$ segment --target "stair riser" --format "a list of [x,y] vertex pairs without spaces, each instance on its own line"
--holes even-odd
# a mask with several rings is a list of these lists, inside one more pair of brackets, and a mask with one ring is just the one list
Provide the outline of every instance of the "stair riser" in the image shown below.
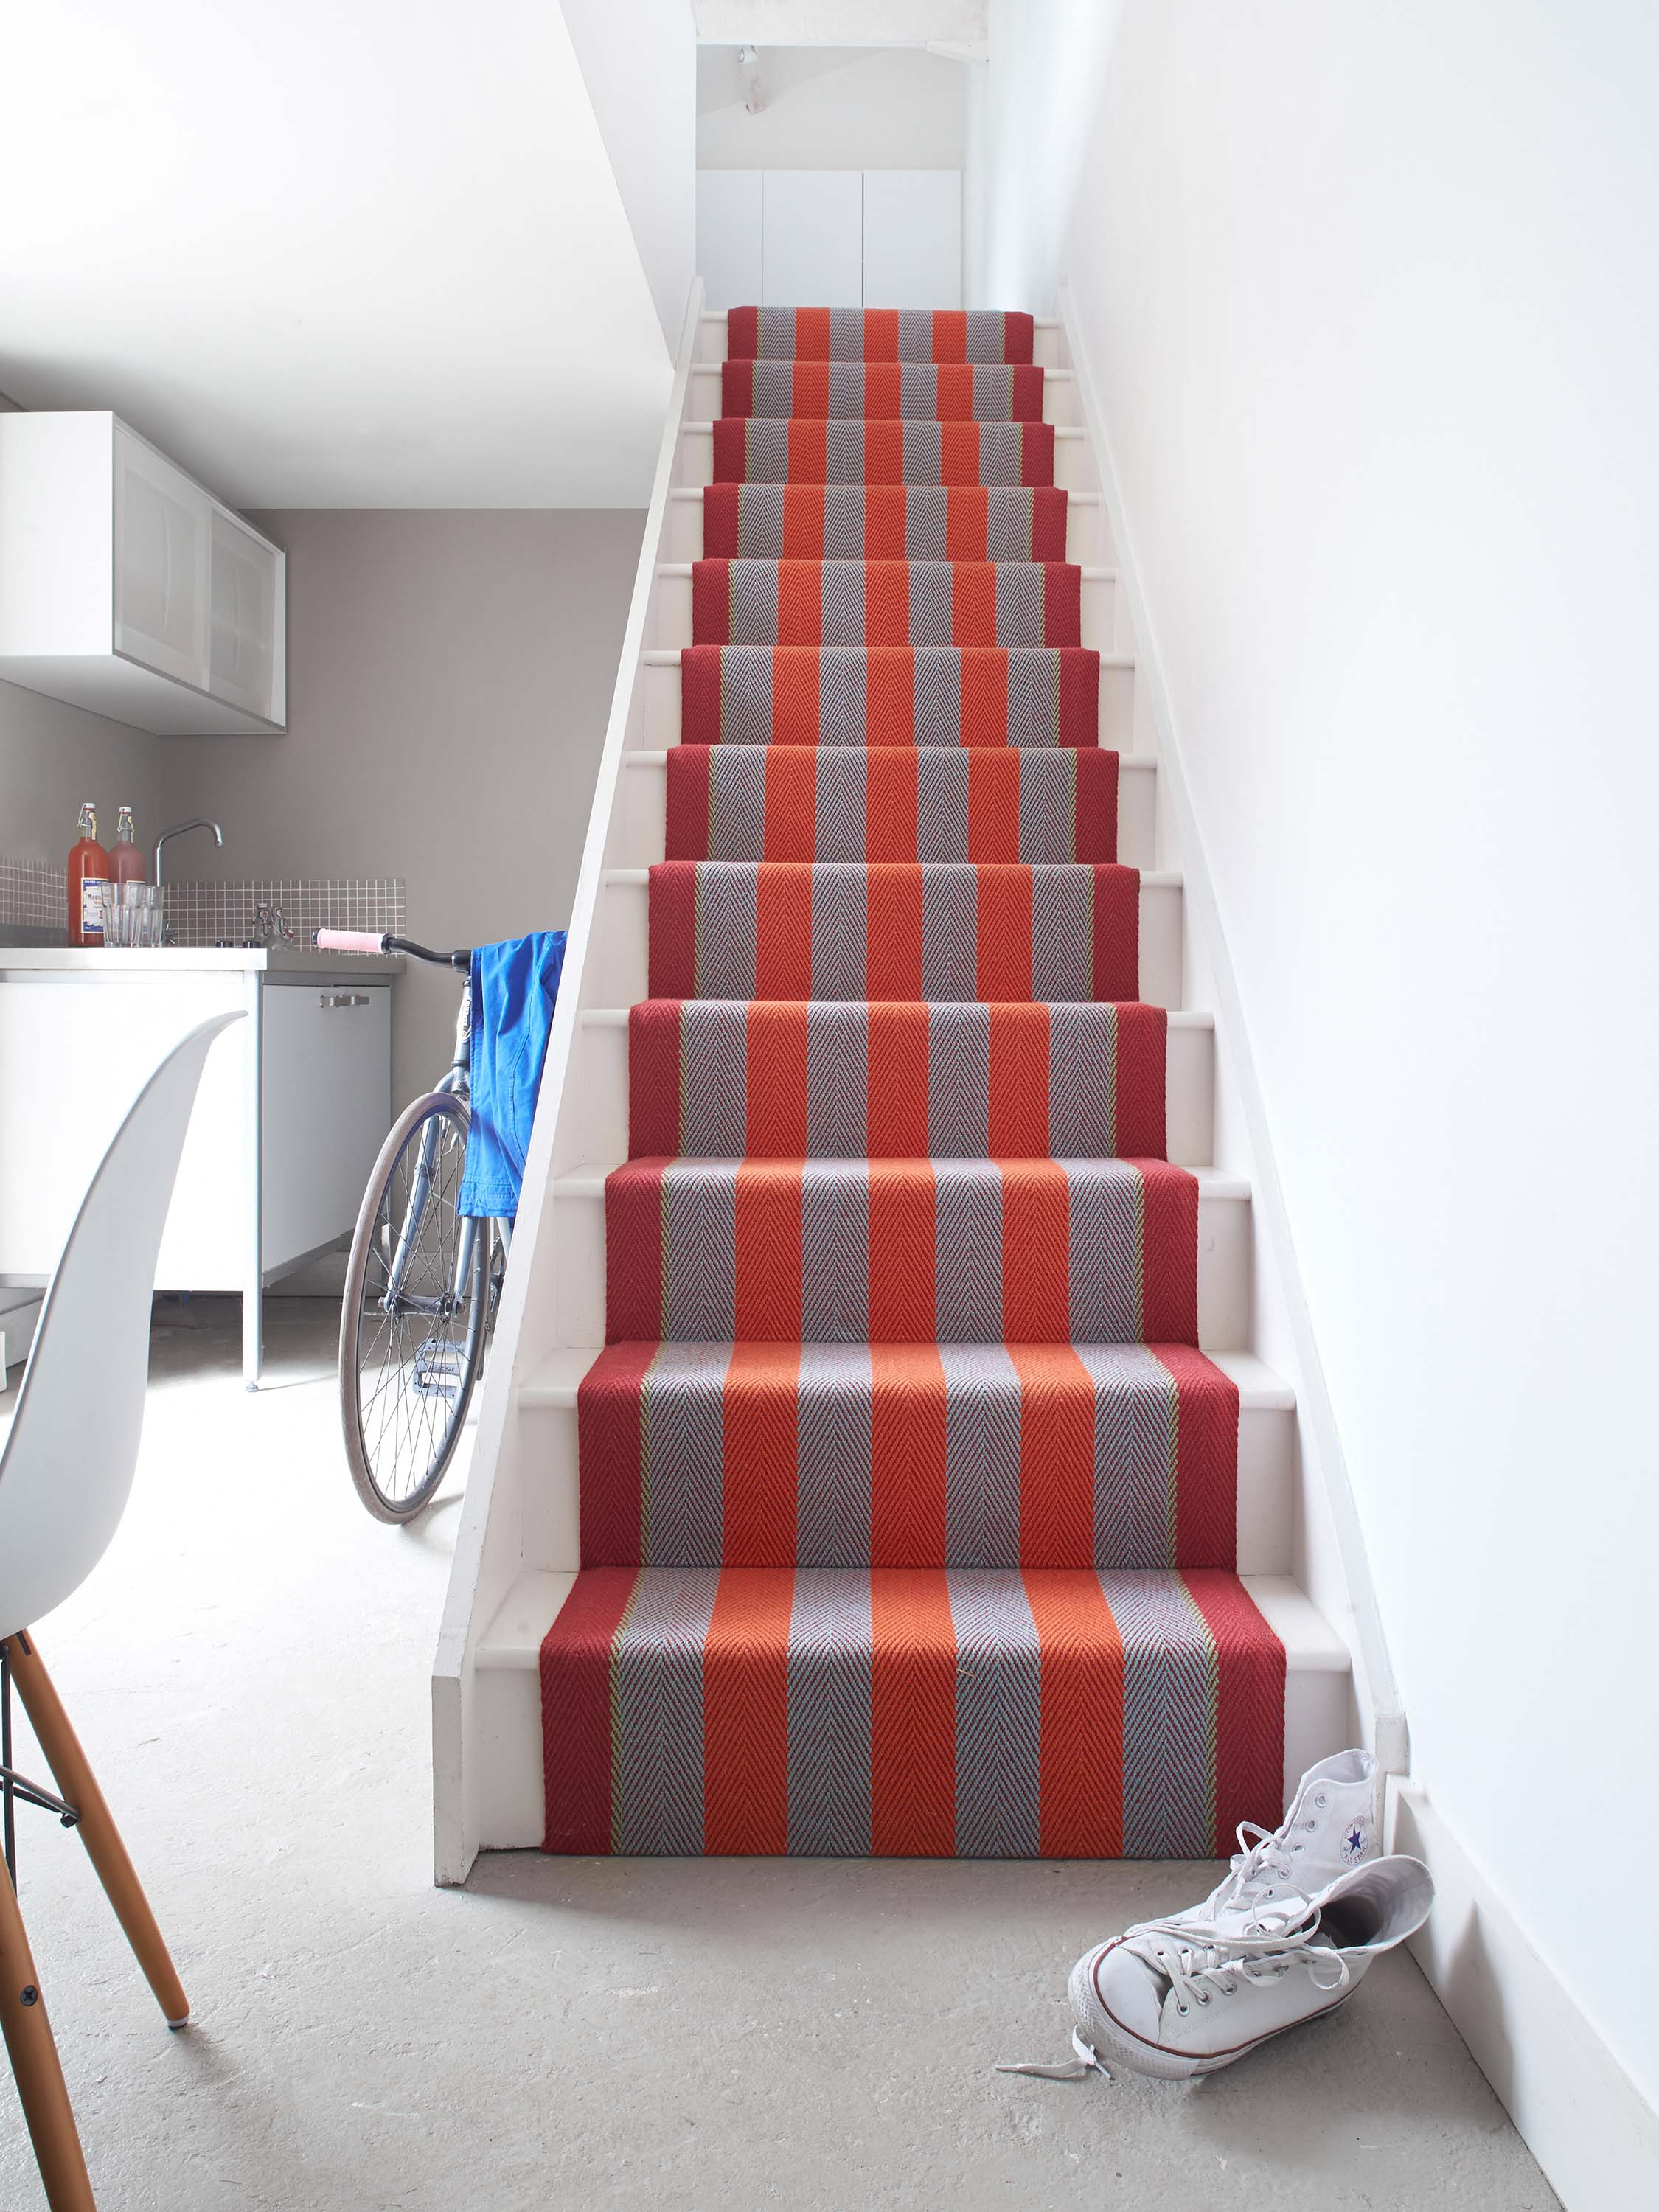
[[[1100,489],[1083,429],[1061,428],[1056,428],[1052,481],[1059,487],[1075,492],[1097,492]],[[714,481],[714,415],[690,421],[681,434],[679,459],[676,480],[680,488],[700,487]]]
[[[1102,506],[1098,503],[1081,503],[1074,497],[1068,507],[1065,559],[1079,566],[1114,566],[1114,553]],[[665,561],[676,563],[696,561],[705,555],[702,494],[678,492],[671,496],[664,554]]]
[[[566,1346],[596,1345],[606,1341],[606,1217],[602,1179],[560,1180],[553,1185],[558,1285],[556,1342]],[[1197,1330],[1200,1348],[1209,1352],[1243,1350],[1248,1340],[1250,1307],[1251,1227],[1249,1200],[1204,1194],[1198,1206]]]
[[[729,411],[723,404],[721,362],[706,362],[694,367],[691,376],[689,412],[693,420],[712,420]],[[1076,382],[1064,373],[1044,375],[1042,421],[1073,428],[1081,423],[1080,403]]]
[[[662,757],[635,753],[625,761],[616,819],[621,827],[614,843],[631,865],[647,865],[664,859],[667,768]],[[1120,756],[1117,777],[1117,860],[1122,864],[1149,870],[1156,867],[1156,763],[1149,758]]]
[[[1289,1574],[1293,1562],[1294,1413],[1283,1408],[1253,1406],[1247,1401],[1240,1406],[1237,1445],[1237,1551],[1240,1573]],[[559,1401],[522,1402],[519,1416],[534,1473],[526,1487],[523,1525],[524,1564],[527,1569],[574,1571],[580,1562],[578,1484],[578,1418],[574,1389]]]
[[[1102,665],[1099,672],[1099,745],[1124,756],[1138,754],[1150,759],[1153,753],[1150,732],[1140,730],[1144,710],[1138,698],[1134,668],[1129,665]],[[640,672],[637,714],[638,742],[643,747],[663,749],[680,742],[682,707],[680,665],[677,650],[671,659],[647,659]]]
[[[652,995],[648,969],[647,879],[644,872],[608,870],[601,891],[587,969],[591,1000],[600,1005],[624,1006]],[[1168,1008],[1179,1006],[1182,988],[1182,898],[1180,884],[1143,880],[1139,890],[1139,961],[1138,995],[1147,1003]]]
[[[541,1693],[538,1675],[532,1665],[513,1668],[480,1668],[475,1680],[475,1727],[482,1751],[480,1784],[480,1843],[483,1849],[520,1850],[538,1848],[544,1838],[544,1811]],[[1351,1740],[1349,1678],[1344,1674],[1297,1668],[1292,1661],[1287,1669],[1285,1688],[1284,1794],[1286,1801],[1303,1771]]]
[[[648,620],[647,645],[652,650],[677,651],[694,642],[692,577],[689,570],[665,566],[658,571]],[[1115,626],[1117,592],[1115,580],[1109,576],[1085,574],[1080,581],[1080,635],[1075,641],[1053,637],[1048,642],[1076,642],[1104,654],[1118,651]],[[866,642],[861,637],[844,637],[835,641],[848,644]],[[1002,641],[1040,643],[1046,641],[1034,637]],[[948,644],[952,640],[942,637],[931,641]],[[890,638],[884,641],[902,644],[902,638]],[[995,642],[988,638],[963,641]]]

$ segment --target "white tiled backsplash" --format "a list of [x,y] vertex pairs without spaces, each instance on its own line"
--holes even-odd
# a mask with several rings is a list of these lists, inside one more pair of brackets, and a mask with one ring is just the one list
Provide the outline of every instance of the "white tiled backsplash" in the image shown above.
[[[403,878],[356,879],[284,879],[234,883],[170,882],[165,885],[166,915],[180,946],[208,946],[226,939],[236,945],[253,935],[253,915],[259,904],[279,906],[295,937],[305,945],[318,927],[401,935],[405,928],[405,885]],[[66,939],[66,886],[61,865],[0,855],[0,942],[20,946],[63,945]]]

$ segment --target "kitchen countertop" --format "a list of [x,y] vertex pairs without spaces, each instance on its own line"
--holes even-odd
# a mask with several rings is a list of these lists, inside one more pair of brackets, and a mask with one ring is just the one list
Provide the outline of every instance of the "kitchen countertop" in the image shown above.
[[96,975],[101,977],[259,971],[278,977],[354,977],[362,981],[388,981],[400,972],[404,964],[402,956],[342,954],[277,945],[270,947],[186,947],[111,949],[59,946],[0,948],[0,973],[28,971]]

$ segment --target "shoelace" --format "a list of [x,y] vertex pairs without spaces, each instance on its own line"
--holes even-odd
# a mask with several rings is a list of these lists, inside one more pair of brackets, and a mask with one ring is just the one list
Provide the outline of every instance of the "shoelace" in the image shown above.
[[1113,2078],[1108,2068],[1101,2062],[1093,2049],[1074,2028],[1071,2040],[1077,2057],[1073,2062],[1054,2065],[1029,2063],[999,2063],[993,2070],[1060,2081],[1073,2081],[1085,2079],[1092,2071],[1109,2083]]
[[[1241,1927],[1154,1921],[1139,1925],[1126,1938],[1130,1947],[1170,1981],[1180,2014],[1211,2002],[1213,1994],[1234,1995],[1242,1982],[1260,1987],[1298,1967],[1308,1972],[1316,1988],[1329,1993],[1343,1989],[1352,1978],[1346,1960],[1328,1944],[1316,1943],[1321,1918],[1311,1906],[1298,1914],[1267,1912]],[[1334,1966],[1334,1974],[1325,1978],[1320,1969]]]
[[1255,1822],[1239,1822],[1235,1832],[1240,1851],[1231,1859],[1229,1875],[1206,1903],[1209,1910],[1217,1911],[1242,1903],[1264,1887],[1268,1875],[1294,1887],[1294,1872],[1288,1838],[1289,1828],[1270,1832]]

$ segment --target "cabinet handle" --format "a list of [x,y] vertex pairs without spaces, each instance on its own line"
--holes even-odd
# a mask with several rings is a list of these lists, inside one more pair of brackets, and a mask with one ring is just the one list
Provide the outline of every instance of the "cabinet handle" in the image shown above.
[[362,1007],[369,1004],[368,994],[357,993],[325,993],[319,995],[319,1006],[324,1010]]

